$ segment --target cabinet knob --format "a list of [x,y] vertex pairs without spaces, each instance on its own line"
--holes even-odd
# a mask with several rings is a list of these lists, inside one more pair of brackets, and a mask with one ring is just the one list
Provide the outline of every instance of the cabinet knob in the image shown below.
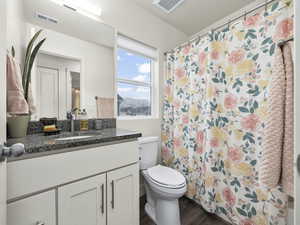
[[10,156],[14,156],[15,157],[20,156],[25,153],[25,149],[24,144],[20,143],[18,143],[11,146],[12,147],[7,147],[4,145],[0,145],[0,162],[5,160],[6,158]]

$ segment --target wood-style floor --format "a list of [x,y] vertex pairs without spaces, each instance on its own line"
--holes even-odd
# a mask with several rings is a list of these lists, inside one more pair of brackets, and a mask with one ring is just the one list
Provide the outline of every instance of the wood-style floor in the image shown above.
[[[229,224],[225,222],[216,216],[212,214],[210,214],[203,210],[203,208],[191,200],[184,197],[180,199],[180,206],[182,225],[227,225]],[[155,223],[149,218],[145,212],[144,208],[145,202],[145,197],[140,198],[140,225],[155,225]]]

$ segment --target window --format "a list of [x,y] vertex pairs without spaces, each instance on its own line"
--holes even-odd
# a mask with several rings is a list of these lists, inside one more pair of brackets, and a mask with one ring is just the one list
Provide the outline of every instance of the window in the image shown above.
[[[145,53],[151,52],[148,46],[142,45],[142,44],[126,38],[125,44],[119,39],[118,43],[117,56],[117,109],[118,117],[148,117],[153,116],[155,108],[153,90],[154,92],[154,69],[155,59]],[[140,47],[131,48],[134,44]],[[122,35],[123,41],[125,39]]]

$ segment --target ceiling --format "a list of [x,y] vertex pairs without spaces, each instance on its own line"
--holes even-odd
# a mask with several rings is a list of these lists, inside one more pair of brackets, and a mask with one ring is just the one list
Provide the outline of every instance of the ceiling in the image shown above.
[[169,14],[166,13],[154,5],[152,4],[153,0],[133,0],[139,5],[153,14],[157,16],[166,22],[172,25],[181,31],[190,36],[198,32],[219,20],[240,9],[255,1],[253,0],[185,0],[179,7]]
[[[24,5],[24,13],[26,22],[42,27],[56,31],[71,36],[76,37],[83,40],[110,47],[114,47],[115,31],[111,26],[99,22],[91,19],[78,13],[56,4],[51,1],[31,0],[23,0],[25,4]],[[37,17],[37,13],[53,18],[59,22],[57,23],[53,23],[46,20],[42,20]],[[93,3],[97,6],[99,6],[99,0],[89,0],[89,2]]]
[[[158,17],[169,24],[173,26],[187,35],[190,36],[197,33],[203,29],[206,28],[219,20],[258,0],[186,0],[177,8],[172,12],[168,14],[156,6],[152,4],[153,0],[123,0],[124,1],[133,2],[135,3],[152,14]],[[74,21],[78,21],[78,18],[75,19],[71,12],[69,17],[62,18],[61,14],[66,13],[64,9],[56,7],[50,1],[30,0],[26,0],[26,5],[34,5],[34,7],[27,7],[27,12],[33,8],[38,7],[40,11],[50,15],[54,14],[60,21],[65,23],[69,26],[62,26],[62,31],[76,32],[79,27]],[[107,13],[104,0],[75,0],[78,1],[85,1],[97,7],[101,7],[103,10],[103,14]],[[90,25],[86,23],[85,27],[86,32],[81,31],[77,33],[88,35],[85,39],[91,37],[88,37]],[[103,30],[112,28],[103,26]],[[81,20],[91,21],[86,18],[81,18]],[[35,15],[31,12],[26,15]],[[34,20],[33,16],[30,20]],[[103,37],[103,35],[99,35],[99,37]],[[107,32],[111,35],[112,32]],[[117,1],[122,1],[120,0],[114,0]]]

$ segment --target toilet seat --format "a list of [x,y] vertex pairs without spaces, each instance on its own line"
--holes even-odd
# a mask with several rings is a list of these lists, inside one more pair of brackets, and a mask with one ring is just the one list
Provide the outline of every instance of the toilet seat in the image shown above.
[[186,181],[183,175],[177,171],[171,168],[159,165],[158,165],[151,168],[147,169],[148,175],[152,182],[159,186],[172,189],[179,189],[185,187],[186,183]]

